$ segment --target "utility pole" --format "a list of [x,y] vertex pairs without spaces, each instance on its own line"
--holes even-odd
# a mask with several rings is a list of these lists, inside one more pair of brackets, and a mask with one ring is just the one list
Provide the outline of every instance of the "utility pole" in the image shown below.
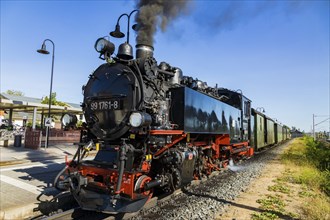
[[[313,114],[313,137],[314,141],[316,139],[315,128],[317,126],[327,121],[328,119],[330,123],[330,117],[329,117],[330,115],[317,115]],[[319,123],[315,124],[315,118],[318,117],[326,117],[326,119],[321,121],[322,122],[317,122]],[[329,133],[330,131],[330,125],[329,127]]]
[[315,140],[315,126],[314,119],[315,115],[313,113],[313,140]]

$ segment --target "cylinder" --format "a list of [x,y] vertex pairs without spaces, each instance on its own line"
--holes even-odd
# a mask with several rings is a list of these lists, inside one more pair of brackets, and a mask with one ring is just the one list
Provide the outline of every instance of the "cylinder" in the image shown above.
[[160,180],[153,180],[153,181],[146,183],[145,182],[144,189],[145,191],[149,190],[153,188],[161,185],[162,181]]

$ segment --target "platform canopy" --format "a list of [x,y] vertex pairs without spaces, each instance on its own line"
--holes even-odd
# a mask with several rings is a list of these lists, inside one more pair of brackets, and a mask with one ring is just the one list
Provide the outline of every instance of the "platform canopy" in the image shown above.
[[[41,103],[42,99],[28,97],[22,96],[8,95],[10,94],[1,93],[0,96],[0,110],[11,110],[30,113],[35,111],[36,108],[37,113],[42,114],[48,114],[49,105],[47,104],[43,104]],[[82,114],[82,110],[79,104],[67,103],[65,103],[69,106],[59,106],[51,105],[51,114],[54,115],[60,115],[66,113],[78,114]]]
[[[35,129],[36,123],[37,114],[41,114],[42,122],[44,117],[48,115],[49,108],[48,104],[41,104],[42,99],[20,96],[11,95],[4,93],[0,93],[0,111],[9,113],[9,119],[10,125],[12,122],[13,112],[24,113],[33,113],[32,124],[32,128]],[[53,115],[63,115],[67,113],[76,115],[80,115],[83,113],[81,108],[79,104],[70,103],[66,103],[68,106],[63,106],[51,105],[51,109],[50,114]]]

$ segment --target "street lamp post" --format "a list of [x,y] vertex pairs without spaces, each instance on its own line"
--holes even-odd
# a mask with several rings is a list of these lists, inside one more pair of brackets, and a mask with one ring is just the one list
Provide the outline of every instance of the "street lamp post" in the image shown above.
[[115,31],[110,32],[110,35],[113,37],[117,38],[121,38],[125,36],[125,34],[120,31],[120,27],[119,22],[122,17],[125,16],[128,18],[127,29],[127,42],[129,45],[129,37],[130,31],[129,33],[130,23],[130,19],[131,15],[135,12],[138,12],[138,10],[133,10],[129,15],[125,13],[120,16],[117,21],[116,28],[115,26]]
[[[49,51],[46,50],[46,41],[47,41],[51,42],[53,46],[52,57],[51,77],[50,86],[49,100],[48,115],[48,120],[50,120],[51,106],[52,87],[53,83],[53,77],[54,61],[55,45],[53,41],[49,39],[45,39],[42,44],[41,49],[37,50],[38,53],[45,54],[49,54]],[[50,125],[48,125],[46,129],[46,136],[45,149],[47,148],[49,143],[49,139]]]

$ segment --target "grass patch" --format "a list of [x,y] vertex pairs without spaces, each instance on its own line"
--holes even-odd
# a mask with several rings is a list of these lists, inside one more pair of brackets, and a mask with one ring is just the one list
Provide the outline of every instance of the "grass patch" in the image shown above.
[[272,186],[269,186],[268,189],[269,191],[280,192],[286,194],[290,194],[291,191],[286,184],[282,183],[278,183]]
[[270,220],[282,218],[280,219],[294,219],[298,217],[298,215],[290,212],[285,211],[286,204],[283,200],[283,196],[279,195],[280,194],[276,194],[274,195],[266,195],[266,198],[262,199],[258,199],[256,202],[260,204],[259,208],[263,210],[262,212],[258,213],[254,212],[251,216],[251,218],[255,220],[265,220],[269,219]]
[[314,142],[312,138],[306,137],[295,140],[288,150],[283,154],[281,160],[291,168],[289,172],[286,171],[281,179],[282,181],[287,182],[300,184],[304,184],[310,188],[320,190],[329,196],[330,196],[330,173],[329,169],[325,165],[329,163],[330,165],[330,147],[328,144],[319,142]]
[[279,219],[279,218],[276,214],[269,212],[267,212],[257,213],[256,212],[252,214],[251,219],[254,220],[272,220]]
[[303,206],[303,212],[305,216],[307,216],[306,220],[307,219],[313,219],[322,220],[322,219],[326,220],[330,219],[330,204],[329,197],[327,197],[323,195],[318,195],[307,199],[306,204],[307,205]]
[[260,208],[263,210],[267,211],[271,211],[284,214],[285,212],[285,206],[286,206],[283,200],[281,195],[275,194],[277,195],[266,195],[266,198],[262,199],[258,199],[256,202],[260,204]]
[[330,145],[326,143],[316,142],[311,137],[306,137],[302,138],[296,139],[294,141],[281,157],[281,159],[289,169],[286,169],[282,176],[275,181],[277,184],[268,190],[279,192],[284,188],[284,183],[288,183],[301,184],[302,191],[298,192],[298,196],[306,198],[307,203],[303,205],[302,209],[307,219],[330,219]]
[[316,195],[316,194],[310,191],[301,190],[303,191],[299,191],[298,194],[299,197],[315,197]]

